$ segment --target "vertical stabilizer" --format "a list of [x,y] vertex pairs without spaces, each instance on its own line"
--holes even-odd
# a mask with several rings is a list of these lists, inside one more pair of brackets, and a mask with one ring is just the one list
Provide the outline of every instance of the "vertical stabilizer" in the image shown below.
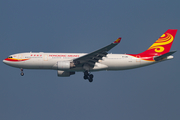
[[148,56],[146,55],[158,55],[158,56],[169,52],[174,39],[177,31],[177,29],[168,29],[160,38],[145,51],[139,54],[140,55],[144,56],[144,55]]

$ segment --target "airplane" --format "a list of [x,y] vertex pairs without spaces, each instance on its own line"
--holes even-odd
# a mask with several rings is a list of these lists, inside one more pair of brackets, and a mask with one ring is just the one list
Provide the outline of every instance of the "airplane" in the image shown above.
[[171,55],[177,51],[170,51],[171,46],[175,37],[177,30],[178,29],[168,29],[160,38],[145,51],[141,53],[137,54],[108,54],[109,49],[110,50],[118,44],[121,40],[121,38],[119,38],[112,43],[100,49],[90,53],[47,53],[39,52],[19,53],[11,55],[7,58],[3,60],[3,63],[13,67],[20,68],[22,77],[24,74],[23,69],[48,69],[57,70],[57,75],[60,77],[68,77],[72,75],[76,72],[83,72],[84,74],[84,79],[90,81],[88,82],[92,82],[94,76],[90,73],[92,72],[104,70],[123,70],[137,68],[149,65],[163,61],[172,59],[174,57]]

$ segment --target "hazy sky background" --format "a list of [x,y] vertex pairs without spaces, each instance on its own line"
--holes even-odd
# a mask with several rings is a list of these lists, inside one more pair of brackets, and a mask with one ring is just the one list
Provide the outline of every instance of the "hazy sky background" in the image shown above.
[[123,37],[121,43],[111,50],[110,53],[139,53],[144,51],[164,33],[168,29],[180,29],[180,0],[148,0],[150,1],[138,0],[53,0],[49,1],[45,0],[0,0],[0,69],[1,73],[0,78],[0,120],[95,120],[180,120],[180,68],[179,64],[180,58],[180,31],[178,31],[171,50],[177,50],[178,52],[174,54],[174,59],[149,66],[141,68],[123,71],[105,71],[92,73],[95,75],[93,83],[83,80],[83,73],[79,72],[72,76],[65,78],[57,77],[57,71],[53,70],[24,70],[25,76],[20,76],[20,70],[16,68],[10,67],[1,62],[11,54],[22,52],[63,52],[88,53],[108,45],[119,37]]

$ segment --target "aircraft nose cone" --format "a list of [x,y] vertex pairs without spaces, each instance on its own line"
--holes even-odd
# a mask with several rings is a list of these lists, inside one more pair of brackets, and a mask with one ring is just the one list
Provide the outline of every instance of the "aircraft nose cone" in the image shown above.
[[4,58],[3,63],[5,63],[6,65],[7,62]]

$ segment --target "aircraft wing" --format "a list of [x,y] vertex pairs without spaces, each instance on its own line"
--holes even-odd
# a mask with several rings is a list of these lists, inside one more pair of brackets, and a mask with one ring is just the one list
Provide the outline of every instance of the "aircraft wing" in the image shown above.
[[86,63],[90,65],[94,66],[95,63],[102,59],[102,57],[104,57],[108,54],[107,52],[114,47],[119,43],[120,43],[121,39],[122,38],[118,38],[118,39],[109,45],[106,46],[100,49],[85,55],[75,59],[72,61],[76,64],[75,65],[85,64]]

